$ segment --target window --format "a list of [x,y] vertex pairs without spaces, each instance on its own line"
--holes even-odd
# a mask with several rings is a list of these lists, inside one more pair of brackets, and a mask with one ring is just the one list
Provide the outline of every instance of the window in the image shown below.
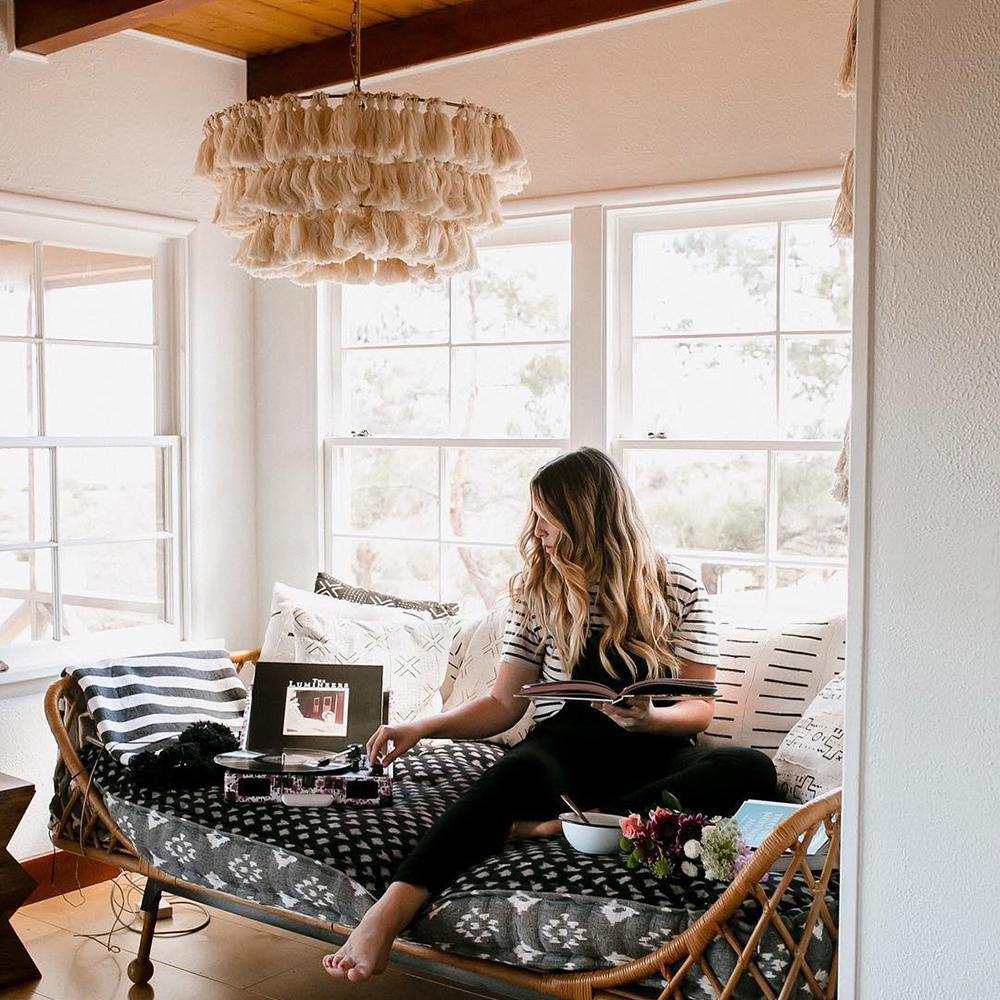
[[363,585],[419,597],[462,601],[466,608],[491,606],[518,565],[514,544],[526,512],[527,483],[536,468],[569,444],[570,250],[567,219],[505,226],[503,240],[480,248],[480,270],[436,285],[348,286],[333,290],[335,436],[326,440],[330,521],[328,563],[334,571]]
[[828,231],[832,194],[768,195],[641,209],[576,208],[567,216],[511,221],[481,253],[482,270],[438,286],[346,287],[331,292],[333,434],[326,439],[326,559],[333,572],[361,585],[481,607],[490,604],[519,563],[513,544],[527,509],[526,482],[541,463],[569,446],[591,445],[609,450],[623,465],[660,547],[699,573],[723,616],[842,611],[846,604],[846,511],[829,494],[849,407],[851,262],[849,244],[835,242]]
[[659,544],[698,571],[721,612],[739,617],[757,616],[768,610],[797,613],[846,606],[846,510],[831,498],[832,473],[849,411],[851,262],[849,245],[829,236],[827,203],[806,202],[621,214],[616,220],[619,334],[619,418],[623,433],[615,445]]
[[177,635],[180,565],[178,538],[179,485],[179,444],[173,417],[174,387],[168,301],[169,254],[166,248],[138,253],[129,248],[140,239],[133,233],[123,238],[127,253],[18,238],[0,239],[0,649],[46,640],[64,641],[115,630],[157,627]]

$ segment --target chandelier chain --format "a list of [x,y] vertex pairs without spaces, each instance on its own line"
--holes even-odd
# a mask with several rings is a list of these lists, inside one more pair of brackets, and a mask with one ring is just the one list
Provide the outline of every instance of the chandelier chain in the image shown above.
[[360,92],[361,88],[361,25],[360,12],[361,0],[353,0],[351,18],[350,58],[352,66],[354,81],[353,85],[356,92]]

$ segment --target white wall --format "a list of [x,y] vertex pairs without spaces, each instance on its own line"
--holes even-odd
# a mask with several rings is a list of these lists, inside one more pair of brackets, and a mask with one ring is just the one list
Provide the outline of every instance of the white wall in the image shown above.
[[[44,63],[0,55],[0,190],[208,220],[212,212],[211,192],[191,174],[204,117],[244,97],[246,72],[242,64],[132,36],[121,35],[59,53]],[[190,236],[190,347],[192,618],[195,637],[225,637],[234,648],[255,641],[253,593],[255,580],[252,283],[227,263],[233,246],[204,220]],[[55,749],[41,713],[41,684],[0,688],[0,769],[36,782],[36,797],[11,846],[21,858],[47,851],[45,827]]]
[[877,11],[872,314],[868,464],[868,598],[862,756],[859,981],[862,998],[983,997],[996,995],[1000,945],[996,931],[997,829],[1000,819],[1000,733],[995,702],[1000,624],[1000,286],[998,276],[1000,105],[1000,7],[992,0],[969,0],[957,6],[928,0],[862,0]]
[[[851,3],[847,0],[741,0],[719,4],[682,7],[664,15],[457,62],[378,79],[394,89],[482,103],[506,113],[524,146],[534,176],[525,198],[834,167],[853,143],[853,108],[833,88]],[[310,589],[317,568],[314,424],[301,412],[315,353],[314,330],[299,325],[310,318],[310,292],[279,282],[265,282],[257,288],[258,442],[258,605],[262,619],[274,579]]]

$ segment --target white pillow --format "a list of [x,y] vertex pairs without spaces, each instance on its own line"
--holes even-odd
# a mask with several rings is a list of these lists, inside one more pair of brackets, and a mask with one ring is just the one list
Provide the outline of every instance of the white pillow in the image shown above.
[[720,658],[717,675],[719,691],[714,718],[706,733],[699,736],[699,743],[720,747],[737,745],[757,748],[773,756],[785,736],[824,686],[844,665],[845,618],[841,616],[828,619],[817,618],[807,622],[786,622],[754,627],[726,624],[720,625]]
[[323,618],[306,609],[296,608],[289,613],[288,624],[294,640],[294,662],[382,664],[384,688],[390,691],[389,718],[392,723],[404,723],[441,712],[442,704],[439,690],[444,679],[454,623],[449,619],[384,622],[373,620],[355,620],[335,617]]
[[[446,711],[490,693],[498,671],[509,607],[509,602],[503,598],[493,609],[479,619],[474,621],[460,663],[444,705]],[[511,746],[521,741],[533,726],[533,705],[529,704],[526,713],[513,727],[502,733],[490,738],[491,742]]]
[[801,718],[784,738],[774,758],[780,792],[788,801],[807,802],[842,785],[845,677],[842,673],[837,675],[822,689]]

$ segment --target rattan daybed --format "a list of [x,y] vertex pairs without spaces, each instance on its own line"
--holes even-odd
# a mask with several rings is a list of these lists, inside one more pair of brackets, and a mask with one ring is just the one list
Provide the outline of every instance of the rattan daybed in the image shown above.
[[[836,956],[836,872],[839,860],[840,793],[836,791],[813,801],[776,829],[733,883],[690,922],[639,958],[585,972],[536,971],[509,960],[505,963],[399,939],[394,948],[394,963],[432,979],[474,987],[495,996],[528,997],[548,996],[580,1000],[616,996],[685,1000],[692,996],[767,998],[815,997],[830,1000],[837,995]],[[77,682],[67,675],[52,685],[47,692],[44,711],[60,751],[55,776],[57,790],[50,830],[52,842],[59,849],[88,856],[147,877],[142,907],[144,915],[137,957],[127,967],[131,981],[144,985],[154,974],[150,957],[160,893],[166,891],[335,944],[344,940],[351,927],[275,906],[263,905],[195,881],[184,880],[154,864],[112,816],[89,767],[83,720],[86,710]],[[820,826],[825,827],[831,842],[822,872],[814,874],[805,861],[806,846]],[[816,939],[825,939],[831,959],[815,969],[810,964]],[[767,877],[776,860],[789,849],[793,852],[786,874]],[[785,900],[797,892],[799,918],[791,926],[785,915]],[[258,652],[232,654],[237,668],[255,660]]]

